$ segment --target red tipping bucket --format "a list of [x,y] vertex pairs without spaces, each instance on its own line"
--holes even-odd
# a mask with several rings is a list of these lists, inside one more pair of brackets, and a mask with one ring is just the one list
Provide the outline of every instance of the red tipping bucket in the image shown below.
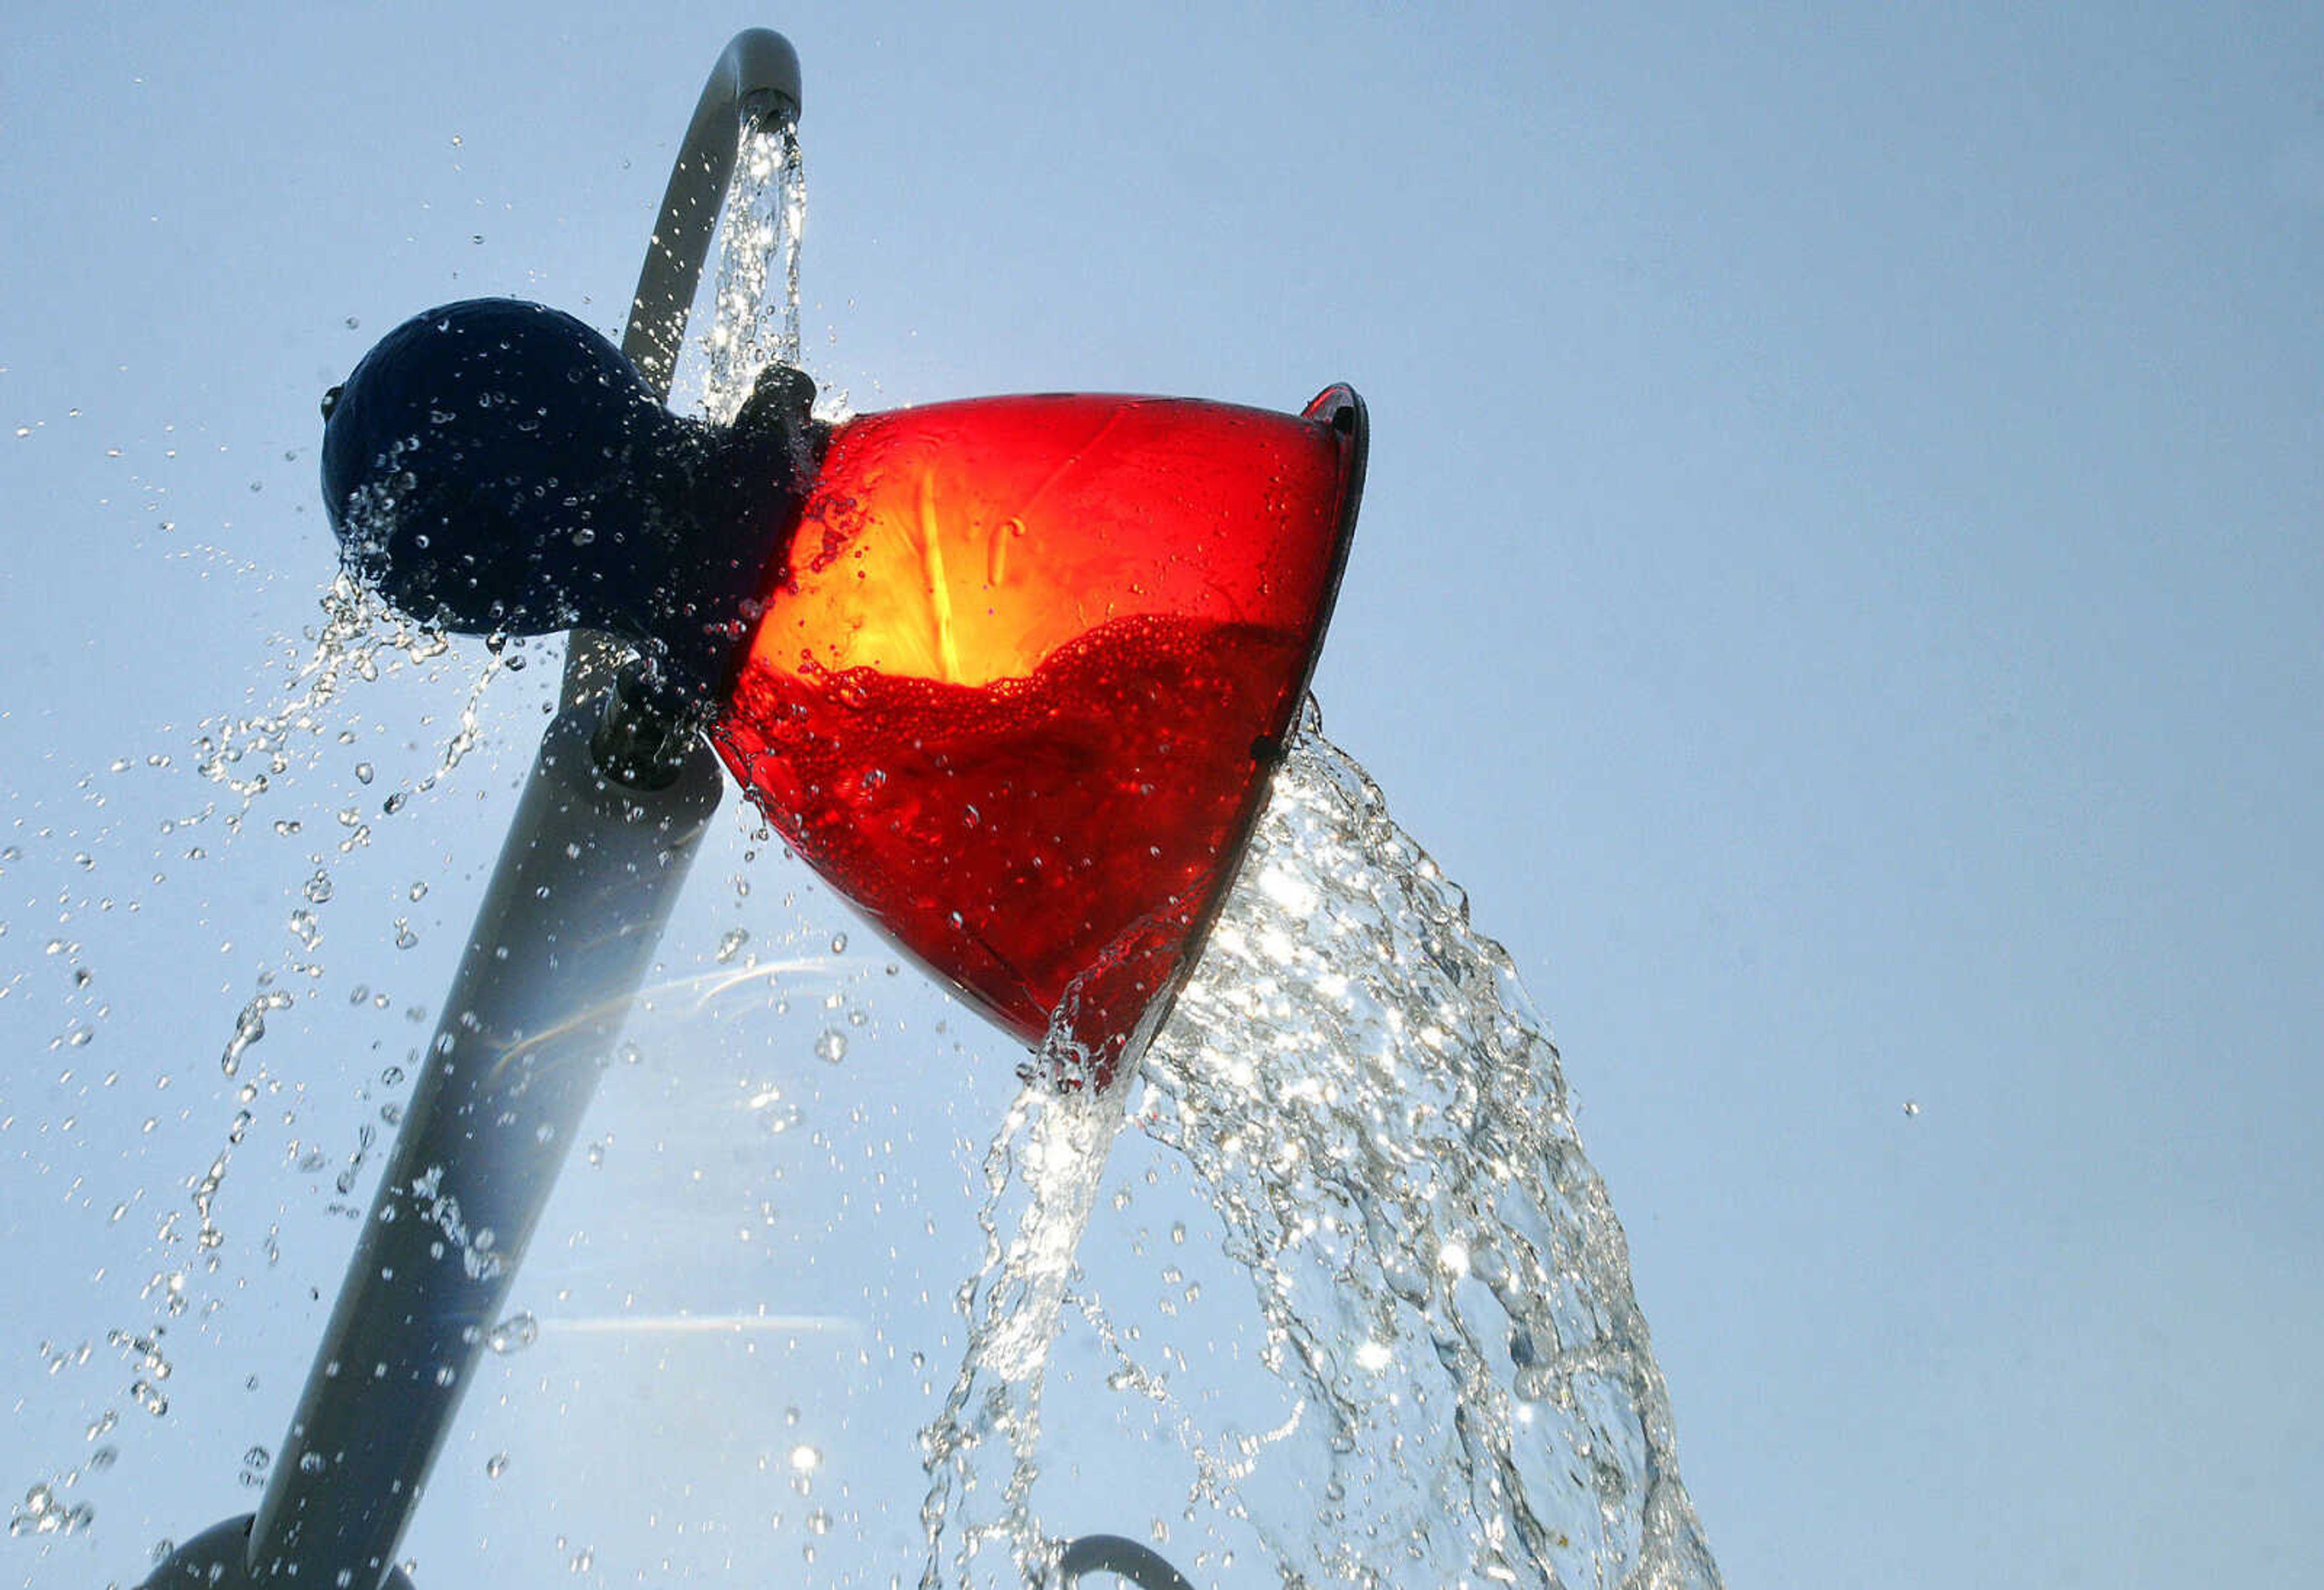
[[1230,879],[1312,671],[1352,531],[1366,452],[1361,402],[1344,386],[1327,390],[1299,418],[1214,403],[1119,396],[1054,395],[975,400],[855,418],[835,429],[786,556],[770,574],[755,630],[712,740],[788,842],[921,962],[1030,1044],[1048,1037],[1053,1010],[1100,1085],[1160,1021]]

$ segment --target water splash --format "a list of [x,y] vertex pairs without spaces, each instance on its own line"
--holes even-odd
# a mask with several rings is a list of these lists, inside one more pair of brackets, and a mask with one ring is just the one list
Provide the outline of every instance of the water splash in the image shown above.
[[715,423],[730,423],[748,396],[761,371],[772,363],[798,366],[801,359],[800,244],[807,213],[803,154],[794,125],[758,128],[744,142],[721,215],[711,326],[703,341],[708,360],[702,400],[705,414]]
[[[1465,897],[1391,817],[1362,767],[1323,739],[1312,703],[1200,964],[1138,1075],[1131,1118],[1188,1168],[1225,1229],[1227,1255],[1247,1273],[1264,1330],[1261,1361],[1290,1413],[1261,1436],[1230,1438],[1183,1405],[1172,1410],[1210,1503],[1258,1535],[1282,1585],[1381,1587],[1467,1583],[1713,1590],[1722,1582],[1678,1475],[1669,1399],[1631,1286],[1625,1236],[1572,1124],[1558,1054],[1504,950],[1470,925]],[[1088,1140],[1077,1164],[1017,1164],[1028,1112],[1021,1105],[987,1160],[986,1268],[961,1294],[973,1330],[960,1380],[927,1438],[927,1584],[942,1583],[945,1531],[964,1581],[995,1544],[1035,1583],[1056,1564],[1028,1502],[1038,1470],[1040,1356],[995,1352],[1046,1278],[1035,1234],[1093,1181],[1111,1130]],[[1126,1365],[1117,1383],[1129,1394],[1175,1404],[1166,1369],[1143,1365],[1087,1297],[1077,1300]],[[1018,1242],[999,1240],[1010,1200],[1019,1206]]]
[[1148,1061],[1142,1126],[1196,1169],[1250,1276],[1278,1363],[1314,1410],[1285,1461],[1323,1460],[1343,1494],[1279,1536],[1318,1576],[1363,1585],[1414,1582],[1408,1547],[1422,1543],[1430,1581],[1714,1586],[1720,1581],[1678,1475],[1668,1397],[1631,1284],[1626,1237],[1572,1124],[1559,1057],[1505,950],[1471,926],[1465,896],[1389,817],[1383,795],[1355,762],[1324,740],[1312,706],[1203,962]]
[[12,1536],[68,1535],[87,1529],[95,1521],[94,1511],[88,1503],[71,1501],[58,1495],[56,1487],[43,1481],[31,1485],[23,1502],[12,1512],[7,1528]]
[[[167,1323],[197,1313],[208,1320],[240,1282],[228,1279],[225,1196],[229,1176],[257,1118],[260,1098],[282,1091],[254,1049],[267,1034],[269,1016],[292,1010],[300,999],[284,983],[320,978],[318,951],[338,860],[371,843],[372,823],[436,785],[481,740],[483,693],[495,676],[522,666],[520,645],[488,641],[488,658],[470,681],[456,725],[418,778],[383,779],[383,765],[364,757],[353,765],[354,784],[337,813],[335,845],[316,841],[290,922],[296,948],[263,968],[221,1050],[211,1050],[224,1084],[217,1135],[158,1217],[150,1255],[153,1267],[138,1301],[152,1310],[142,1328],[115,1328],[110,1337],[133,1361],[107,1401],[166,1420],[172,1403],[165,1385],[171,1367],[159,1347]],[[301,814],[275,816],[272,833],[290,840],[315,827],[311,774],[333,753],[357,741],[364,729],[353,701],[354,686],[406,673],[429,685],[459,666],[447,636],[410,624],[342,570],[320,598],[320,621],[281,643],[275,666],[288,675],[270,709],[206,718],[196,745],[195,771],[224,795],[162,822],[164,836],[216,820],[231,838],[250,832],[249,816],[267,801]],[[91,1511],[84,1501],[46,1508],[30,1493],[10,1521],[15,1533],[68,1531],[86,1525]],[[340,1188],[343,1197],[367,1154],[375,1128],[366,1123]],[[278,1120],[286,1130],[295,1117],[297,1085]],[[165,770],[172,759],[156,753],[146,764]],[[108,1406],[97,1422],[107,1429],[117,1412]],[[383,781],[394,786],[381,799],[374,790]]]
[[[312,633],[312,651],[294,673],[287,699],[276,709],[248,717],[222,716],[207,721],[197,745],[198,769],[205,777],[241,796],[245,809],[292,767],[293,748],[301,738],[322,735],[349,679],[377,680],[386,664],[428,665],[450,649],[447,636],[420,629],[393,614],[375,594],[343,569],[320,599],[324,623]],[[457,753],[447,751],[447,766],[458,759]]]

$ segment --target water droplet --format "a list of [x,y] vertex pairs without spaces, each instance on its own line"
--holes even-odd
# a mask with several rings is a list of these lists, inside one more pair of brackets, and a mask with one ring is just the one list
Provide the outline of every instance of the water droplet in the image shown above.
[[728,929],[722,936],[717,946],[715,958],[719,964],[731,964],[751,937],[748,929],[739,926]]
[[789,1465],[794,1471],[800,1473],[810,1473],[821,1465],[822,1456],[818,1449],[810,1445],[803,1443],[793,1447],[788,1455]]
[[1917,1100],[1907,1098],[1903,1105],[1903,1113],[1909,1117],[1918,1117],[1922,1112],[1922,1107]]
[[835,1028],[825,1028],[815,1043],[815,1054],[827,1063],[837,1064],[844,1060],[848,1046],[845,1035]]
[[536,1343],[540,1333],[538,1320],[528,1311],[520,1311],[493,1327],[486,1338],[487,1346],[496,1354],[510,1355],[521,1351]]

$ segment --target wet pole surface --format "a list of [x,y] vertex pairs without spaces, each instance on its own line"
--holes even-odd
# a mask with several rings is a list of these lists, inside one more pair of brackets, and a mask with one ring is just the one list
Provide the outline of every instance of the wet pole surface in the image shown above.
[[595,704],[566,708],[544,738],[401,1132],[249,1539],[247,1563],[253,1584],[372,1587],[383,1580],[572,1142],[724,785],[714,758],[698,746],[668,788],[637,791],[599,776],[588,744]]

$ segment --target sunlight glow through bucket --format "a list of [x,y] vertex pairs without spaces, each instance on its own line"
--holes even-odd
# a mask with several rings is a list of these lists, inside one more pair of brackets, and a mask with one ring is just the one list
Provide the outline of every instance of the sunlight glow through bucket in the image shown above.
[[1062,1005],[1062,1031],[1102,1077],[1176,982],[1228,881],[1310,673],[1346,550],[1361,462],[1360,407],[1350,391],[1332,388],[1300,418],[1184,400],[1061,395],[982,400],[861,417],[837,427],[764,602],[713,742],[791,845],[918,959],[1024,1041],[1040,1043]]

